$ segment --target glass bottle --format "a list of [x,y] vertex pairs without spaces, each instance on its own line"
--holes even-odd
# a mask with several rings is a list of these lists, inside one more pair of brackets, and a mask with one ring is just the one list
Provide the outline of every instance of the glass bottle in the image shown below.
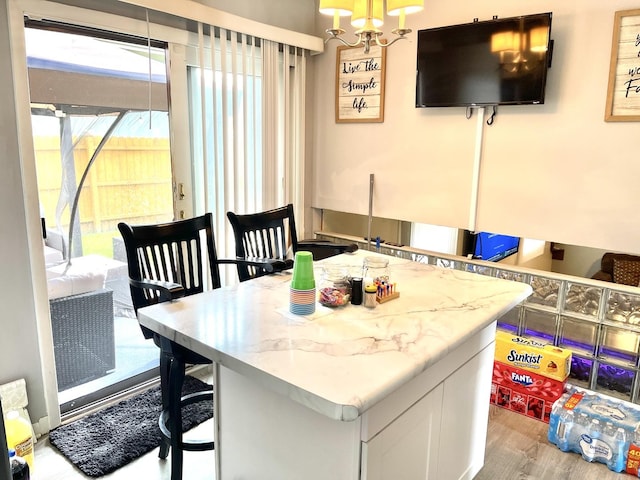
[[363,265],[363,276],[365,285],[370,284],[376,284],[384,282],[389,282],[389,260],[385,258],[369,256],[370,257],[365,257]]

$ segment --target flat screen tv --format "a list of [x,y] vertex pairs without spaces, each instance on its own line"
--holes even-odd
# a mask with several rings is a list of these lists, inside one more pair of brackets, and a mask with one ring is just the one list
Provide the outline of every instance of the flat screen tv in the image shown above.
[[547,72],[550,65],[553,43],[550,39],[552,13],[536,14],[419,30],[417,34],[417,60],[416,107],[438,107],[539,104],[544,103]]
[[465,231],[463,242],[463,255],[470,256],[475,259],[479,259],[487,261],[497,262],[505,258],[518,252],[520,239],[519,237],[485,232],[475,232]]

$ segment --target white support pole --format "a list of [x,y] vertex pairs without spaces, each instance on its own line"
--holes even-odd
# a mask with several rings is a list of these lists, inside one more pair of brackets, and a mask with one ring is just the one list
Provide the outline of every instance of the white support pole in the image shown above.
[[368,244],[368,250],[371,250],[371,231],[372,219],[373,199],[374,177],[374,173],[371,173],[369,179],[369,201],[368,224],[368,234],[367,238]]
[[468,230],[472,231],[472,232],[476,230],[477,213],[480,170],[482,155],[483,137],[484,125],[485,107],[478,107],[477,118],[477,127],[472,176]]

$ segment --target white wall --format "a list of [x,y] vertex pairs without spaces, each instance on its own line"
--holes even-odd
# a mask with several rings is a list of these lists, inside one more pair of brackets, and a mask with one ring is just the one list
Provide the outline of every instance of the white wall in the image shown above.
[[311,34],[314,30],[314,22],[316,10],[315,0],[285,0],[271,1],[239,0],[195,0],[199,3],[246,18],[298,32]]
[[588,278],[591,278],[593,274],[600,270],[602,256],[609,250],[598,249],[585,247],[577,247],[572,245],[556,244],[555,248],[564,250],[564,256],[562,260],[552,260],[551,271],[566,274]]
[[[635,226],[640,194],[636,181],[640,176],[640,163],[636,159],[639,125],[633,122],[615,123],[604,122],[614,11],[637,8],[637,2],[630,0],[586,0],[513,2],[509,0],[471,1],[429,0],[423,12],[407,17],[407,24],[414,29],[409,41],[396,42],[387,52],[385,119],[383,124],[336,124],[334,120],[335,42],[328,44],[324,54],[314,57],[315,67],[312,207],[364,214],[368,212],[368,174],[375,173],[374,216],[468,229],[470,217],[471,172],[477,129],[476,119],[466,120],[464,108],[415,109],[414,104],[417,29],[489,19],[494,15],[501,17],[553,11],[552,36],[556,44],[548,81],[545,105],[501,107],[493,126],[484,128],[476,229],[576,245],[630,252],[640,252],[640,229]],[[330,19],[321,16],[319,30],[329,27]],[[384,28],[386,33],[394,26],[390,20]]]
[[[11,56],[17,39],[11,38],[9,24],[9,12],[7,2],[3,0],[0,4],[0,63],[5,67],[0,70],[0,148],[3,173],[0,177],[0,205],[2,205],[0,223],[0,301],[2,312],[0,319],[0,384],[21,378],[26,380],[31,420],[38,423],[43,419],[46,430],[51,389],[55,384],[53,378],[53,357],[41,353],[37,317],[46,321],[48,314],[43,266],[42,240],[33,159],[25,165],[21,161],[25,139],[20,137],[18,110],[29,106],[18,104],[27,92],[25,86],[15,81],[11,67]],[[51,331],[45,327],[40,334],[51,342]],[[35,274],[33,268],[40,265],[40,272]]]

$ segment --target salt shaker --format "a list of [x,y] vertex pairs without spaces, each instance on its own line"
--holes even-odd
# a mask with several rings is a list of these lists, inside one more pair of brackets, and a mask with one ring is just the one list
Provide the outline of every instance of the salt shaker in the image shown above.
[[377,289],[376,285],[369,284],[364,287],[364,306],[368,308],[375,308],[377,305],[376,297]]

